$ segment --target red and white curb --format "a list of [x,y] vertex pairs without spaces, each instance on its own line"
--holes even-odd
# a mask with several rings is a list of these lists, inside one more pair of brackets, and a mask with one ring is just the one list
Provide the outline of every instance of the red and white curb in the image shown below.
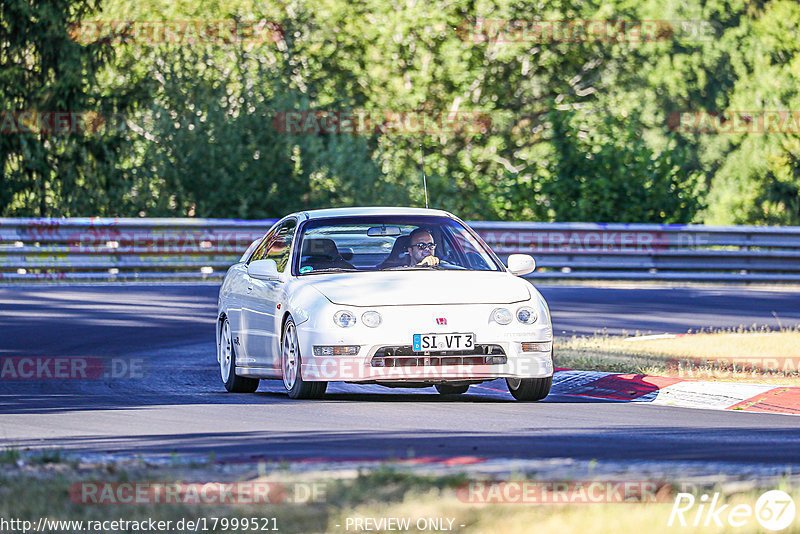
[[681,378],[571,370],[557,370],[554,376],[552,393],[566,395],[622,401],[640,402],[681,407],[800,415],[800,387],[758,383],[745,383],[690,380]]

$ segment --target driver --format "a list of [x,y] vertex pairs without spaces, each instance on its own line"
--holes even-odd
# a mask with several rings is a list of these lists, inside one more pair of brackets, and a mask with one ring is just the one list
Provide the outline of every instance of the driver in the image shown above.
[[432,235],[430,231],[424,228],[417,228],[409,234],[410,239],[408,248],[409,256],[409,266],[420,265],[435,266],[441,262],[438,257],[434,256],[435,245]]

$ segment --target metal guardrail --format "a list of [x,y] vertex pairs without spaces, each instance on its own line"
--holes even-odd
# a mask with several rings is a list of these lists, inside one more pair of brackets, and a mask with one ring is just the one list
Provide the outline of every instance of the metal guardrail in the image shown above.
[[[536,259],[538,267],[532,279],[584,279],[800,282],[800,227],[717,227],[697,225],[491,222],[473,222],[469,224],[504,259],[511,253],[529,253]],[[0,218],[0,280],[117,280],[140,279],[218,279],[254,240],[263,235],[275,220],[185,219],[114,219],[92,218],[52,219]]]
[[195,279],[219,278],[241,255],[252,241],[264,235],[276,220],[248,220],[171,218],[155,219],[120,218],[116,219],[94,218],[46,219],[14,218],[0,218],[0,280]]
[[536,259],[538,267],[532,278],[731,281],[800,281],[800,227],[770,227],[638,224],[476,222],[470,224],[501,257],[514,253],[531,254]]

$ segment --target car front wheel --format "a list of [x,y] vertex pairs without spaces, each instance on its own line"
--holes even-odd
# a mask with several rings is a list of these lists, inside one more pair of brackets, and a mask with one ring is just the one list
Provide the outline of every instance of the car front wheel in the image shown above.
[[516,400],[523,401],[536,401],[544,399],[549,394],[552,384],[552,376],[544,378],[518,379],[514,378],[507,378],[506,380],[509,391]]
[[281,362],[283,382],[290,398],[295,399],[314,399],[323,397],[327,387],[327,382],[307,382],[302,379],[302,362],[297,333],[297,329],[291,317],[285,323],[282,339]]

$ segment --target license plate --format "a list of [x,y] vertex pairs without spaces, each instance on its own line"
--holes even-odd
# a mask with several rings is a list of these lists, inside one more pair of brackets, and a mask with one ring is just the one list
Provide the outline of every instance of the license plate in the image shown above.
[[472,333],[450,333],[446,334],[440,333],[434,334],[417,334],[413,335],[413,351],[420,352],[435,350],[466,350],[473,349],[475,345],[474,341],[475,335]]

